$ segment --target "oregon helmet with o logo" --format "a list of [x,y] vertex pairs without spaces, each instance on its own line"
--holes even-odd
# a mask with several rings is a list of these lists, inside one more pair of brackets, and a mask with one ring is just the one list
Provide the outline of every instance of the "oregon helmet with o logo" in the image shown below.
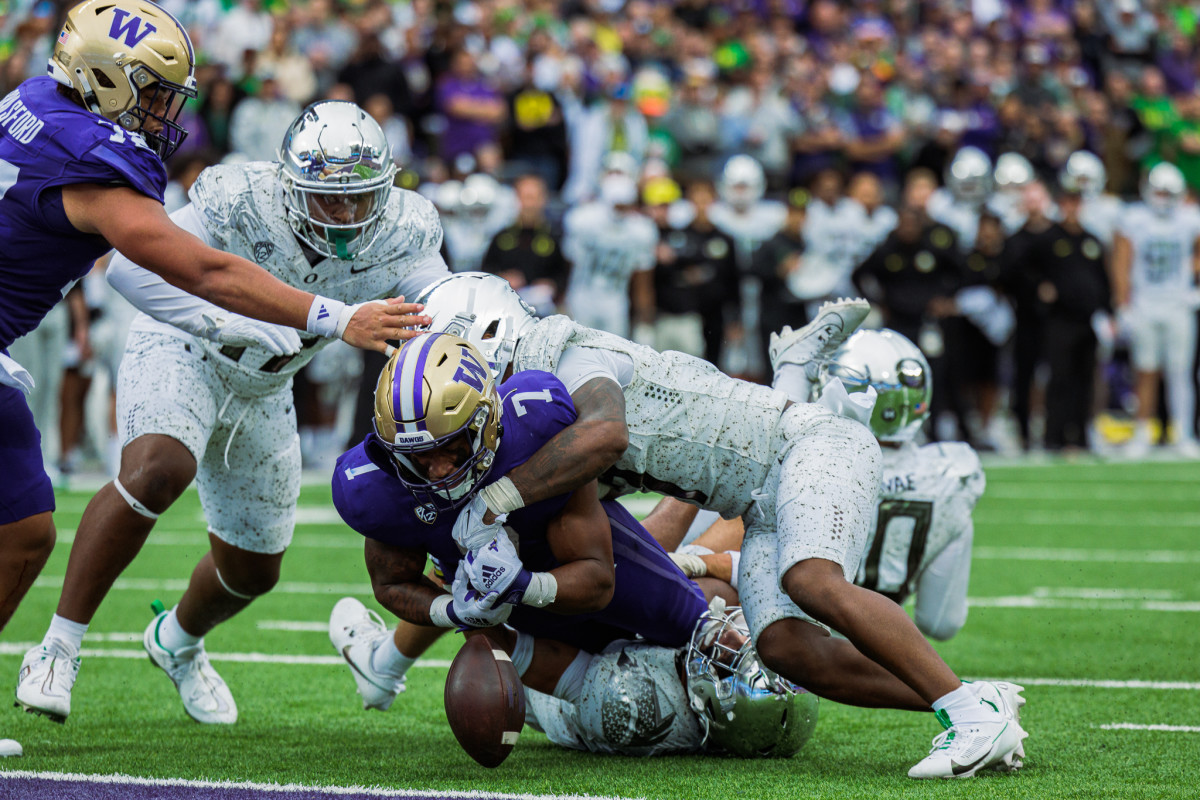
[[919,348],[908,339],[895,331],[885,330],[859,330],[841,346],[823,372],[821,388],[832,378],[840,379],[848,392],[865,391],[868,386],[876,388],[878,396],[870,422],[871,431],[882,442],[897,443],[911,440],[929,415],[932,395],[932,375],[928,362]]
[[[466,503],[491,469],[502,434],[501,418],[502,406],[484,356],[464,339],[450,334],[426,333],[405,342],[391,357],[380,376],[376,387],[374,423],[377,442],[393,456],[398,477],[423,503],[444,509],[454,509]],[[428,477],[415,458],[442,447],[454,448],[463,455],[451,473],[439,478]]]
[[380,234],[397,169],[387,139],[378,123],[354,103],[346,101],[322,101],[310,104],[290,126],[279,149],[280,171],[287,218],[296,236],[317,252],[327,257],[349,260],[366,251]]
[[163,160],[172,154],[186,138],[188,132],[176,121],[187,99],[196,97],[195,56],[187,31],[173,16],[154,3],[143,0],[89,0],[70,9],[48,62],[48,73],[61,85],[74,89],[87,109],[121,126],[124,130],[139,133]]

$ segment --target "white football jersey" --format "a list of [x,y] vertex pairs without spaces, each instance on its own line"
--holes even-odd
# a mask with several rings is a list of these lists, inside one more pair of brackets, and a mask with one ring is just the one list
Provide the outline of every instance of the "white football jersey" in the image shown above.
[[855,583],[901,602],[913,592],[922,573],[946,547],[973,528],[971,514],[987,483],[977,454],[966,443],[936,443],[923,446],[907,443],[898,448],[883,447],[883,475],[875,528],[864,551]]
[[1166,215],[1158,214],[1141,202],[1128,206],[1121,218],[1117,231],[1129,241],[1132,248],[1132,264],[1130,280],[1131,303],[1135,305],[1177,305],[1189,302],[1194,283],[1192,268],[1193,247],[1200,232],[1200,220],[1194,210],[1182,205]]
[[[370,248],[351,261],[327,257],[310,264],[287,220],[277,163],[254,162],[237,165],[217,165],[204,170],[190,190],[191,205],[175,213],[199,220],[203,230],[191,231],[214,247],[255,262],[283,282],[300,289],[351,304],[400,294],[414,298],[429,282],[447,274],[439,253],[443,235],[436,211],[430,202],[414,192],[393,188],[379,235]],[[206,349],[239,391],[257,394],[273,390],[307,364],[316,352],[334,340],[301,332],[302,350],[296,356],[276,356],[263,347],[224,347],[207,339],[195,338],[200,347]],[[133,329],[164,332],[179,336],[181,331],[140,313]]]
[[658,491],[718,512],[727,518],[742,516],[754,500],[751,494],[762,487],[782,445],[777,429],[788,398],[780,391],[728,377],[704,360],[673,351],[661,353],[611,334],[583,327],[561,315],[540,320],[519,342],[513,362],[514,372],[533,368],[555,373],[564,351],[570,347],[594,348],[624,354],[634,362],[633,378],[624,389],[629,447],[600,480],[616,495],[639,491]]
[[740,212],[726,202],[719,200],[710,205],[708,214],[710,222],[720,231],[734,240],[736,260],[739,268],[744,270],[749,268],[751,256],[763,243],[772,238],[782,229],[786,221],[787,209],[781,202],[760,199],[745,212]]
[[1097,196],[1085,199],[1082,204],[1079,215],[1080,224],[1087,230],[1099,239],[1105,247],[1111,249],[1113,241],[1113,235],[1120,223],[1120,219],[1125,207],[1119,198],[1111,195],[1102,194]]
[[658,229],[650,219],[640,214],[618,214],[602,203],[590,203],[571,210],[564,218],[563,253],[572,263],[570,282],[571,291],[598,291],[608,294],[617,293],[623,296],[628,292],[629,279],[634,272],[651,269],[655,266]]
[[947,189],[939,188],[931,195],[927,205],[927,212],[931,219],[949,228],[956,234],[960,250],[965,253],[973,249],[977,233],[981,210],[979,206],[960,201]]

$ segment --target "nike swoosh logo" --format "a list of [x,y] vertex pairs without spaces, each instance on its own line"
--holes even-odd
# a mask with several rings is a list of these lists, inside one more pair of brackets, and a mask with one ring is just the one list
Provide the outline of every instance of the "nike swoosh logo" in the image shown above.
[[381,262],[373,262],[359,268],[352,263],[350,270],[351,274],[360,274],[376,267]]
[[350,658],[348,654],[348,651],[352,645],[346,645],[342,650],[342,654],[345,661],[355,673],[361,676],[369,683],[382,691],[390,691],[389,687],[383,686],[376,682],[369,676],[362,672]]

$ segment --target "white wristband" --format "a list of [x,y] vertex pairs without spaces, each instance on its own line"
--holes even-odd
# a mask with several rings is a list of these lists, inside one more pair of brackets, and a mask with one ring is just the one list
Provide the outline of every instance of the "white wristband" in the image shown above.
[[483,488],[480,493],[488,508],[496,515],[504,514],[524,508],[525,503],[512,481],[506,476]]
[[541,608],[553,603],[556,598],[558,585],[556,579],[550,572],[536,572],[531,575],[530,582],[521,601],[525,605]]
[[444,628],[452,628],[457,626],[450,618],[447,610],[450,606],[452,602],[452,597],[448,596],[438,596],[431,604],[429,610],[429,614],[432,625]]
[[[315,295],[309,310],[306,326],[306,332],[327,338],[339,338],[345,327],[342,321],[342,317],[347,308],[346,304],[320,295]],[[354,315],[352,310],[349,315]],[[345,320],[348,324],[349,317]]]
[[734,551],[726,551],[731,559],[731,578],[730,582],[732,587],[735,591],[738,589],[738,580],[740,560],[740,551]]
[[691,578],[705,576],[707,573],[707,565],[699,555],[689,553],[685,553],[676,551],[668,554],[670,558],[680,569],[687,577]]

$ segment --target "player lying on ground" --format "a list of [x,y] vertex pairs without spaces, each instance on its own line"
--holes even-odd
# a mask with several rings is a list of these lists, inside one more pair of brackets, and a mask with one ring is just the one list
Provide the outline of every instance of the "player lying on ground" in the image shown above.
[[[915,624],[925,635],[938,640],[950,640],[965,624],[973,531],[971,512],[985,488],[985,478],[977,455],[966,443],[937,443],[919,447],[912,440],[928,416],[932,389],[930,368],[920,349],[896,331],[861,331],[851,336],[822,370],[814,391],[818,394],[837,379],[853,393],[874,387],[878,395],[868,425],[883,448],[883,477],[874,527],[857,570],[856,584],[880,593],[901,604],[915,594]],[[737,521],[722,521],[694,542],[671,555],[691,577],[708,576],[735,584],[741,528]],[[775,386],[794,398],[810,396],[810,381],[802,365],[779,364]],[[647,519],[645,525],[668,550],[680,541],[687,527],[686,511],[679,513],[672,524],[661,524],[667,515],[659,512]]]
[[[910,770],[911,777],[969,777],[985,767],[1019,767],[1025,734],[1007,700],[991,683],[962,684],[898,605],[852,582],[872,525],[881,476],[880,448],[866,427],[823,406],[791,403],[782,392],[730,379],[705,362],[672,352],[659,353],[612,335],[580,327],[563,316],[536,320],[501,278],[462,273],[434,285],[421,295],[434,330],[456,331],[481,348],[498,376],[534,369],[555,373],[571,393],[579,418],[523,463],[486,487],[480,495],[489,508],[479,524],[601,477],[613,496],[636,490],[660,491],[730,517],[748,520],[739,573],[740,598],[757,648],[766,666],[821,696],[855,705],[934,711],[948,733],[938,736],[928,757]],[[867,314],[866,301],[844,301],[824,305],[814,322],[787,338],[788,360],[802,363],[826,361]],[[824,625],[839,631],[850,641],[831,639]]]
[[[99,492],[84,514],[73,544],[57,612],[42,644],[29,651],[22,666],[16,699],[22,706],[60,721],[67,718],[83,633],[112,584],[139,551],[158,518],[195,478],[208,525],[210,551],[201,559],[177,608],[158,615],[145,631],[144,647],[177,687],[187,713],[201,723],[234,723],[238,712],[231,692],[207,660],[202,637],[276,585],[283,555],[292,538],[301,467],[291,377],[331,340],[299,335],[294,329],[242,319],[168,284],[119,254],[110,266],[109,280],[143,312],[134,322],[119,376],[116,407],[123,447],[119,477]],[[396,295],[409,295],[449,272],[439,253],[441,230],[432,204],[413,192],[392,187],[396,170],[386,138],[377,123],[351,102],[322,102],[311,105],[291,124],[277,163],[259,162],[205,169],[191,190],[191,203],[171,216],[176,224],[210,246],[261,262],[261,271],[293,284],[317,289],[350,304]]]
[[[617,501],[600,502],[594,482],[514,511],[505,524],[478,525],[479,494],[496,476],[520,463],[576,418],[569,396],[555,376],[530,370],[497,387],[482,354],[456,335],[429,334],[407,341],[385,366],[376,390],[375,433],[339,458],[333,477],[333,501],[344,521],[366,538],[365,557],[377,601],[409,624],[442,628],[488,628],[505,622],[520,631],[597,653],[614,640],[638,637],[670,647],[684,646],[707,603],[698,587],[682,574],[659,545]],[[354,671],[365,706],[386,709],[401,687],[408,663],[387,634],[352,641],[347,633],[340,649]],[[427,558],[452,586],[452,594],[423,574]],[[335,642],[354,622],[335,613],[331,625]],[[349,608],[348,618],[361,617],[357,608]]]

